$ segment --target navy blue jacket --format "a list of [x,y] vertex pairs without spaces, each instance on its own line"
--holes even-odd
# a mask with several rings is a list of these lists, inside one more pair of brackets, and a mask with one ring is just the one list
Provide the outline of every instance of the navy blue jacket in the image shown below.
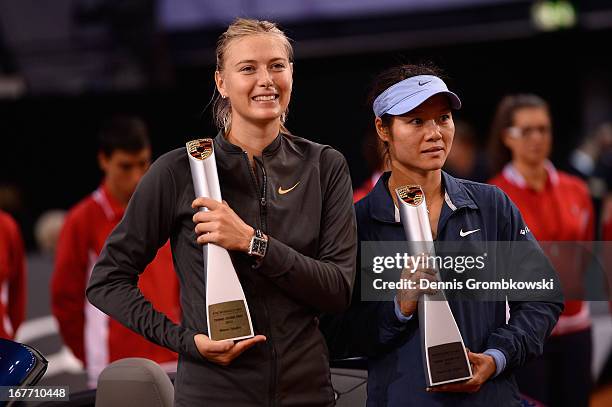
[[[564,304],[558,298],[549,302],[533,301],[509,302],[511,317],[506,325],[506,305],[504,301],[448,301],[466,345],[473,352],[481,353],[488,349],[499,349],[506,357],[506,367],[502,373],[486,382],[477,393],[429,393],[425,391],[425,381],[421,351],[418,317],[414,317],[407,323],[398,322],[392,302],[361,302],[357,284],[350,309],[340,316],[322,318],[321,327],[326,336],[332,357],[368,356],[368,406],[519,406],[519,394],[512,372],[528,360],[542,353],[543,345],[555,324]],[[504,193],[497,187],[459,179],[443,173],[445,196],[437,231],[439,241],[477,240],[495,241],[535,240],[526,228],[520,212]],[[395,208],[386,184],[391,173],[384,173],[368,196],[356,203],[359,242],[406,240],[402,225],[395,220]],[[480,230],[465,237],[460,237],[460,230]]]

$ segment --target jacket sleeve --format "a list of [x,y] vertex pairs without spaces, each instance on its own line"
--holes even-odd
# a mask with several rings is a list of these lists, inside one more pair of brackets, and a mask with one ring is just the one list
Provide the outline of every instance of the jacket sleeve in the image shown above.
[[8,289],[8,314],[14,334],[18,329],[25,317],[27,288],[26,287],[26,264],[24,250],[24,245],[20,231],[17,223],[12,222],[10,237],[10,241],[12,248],[10,255],[9,286]]
[[153,308],[152,304],[144,297],[137,285],[139,276],[156,255],[157,251],[168,240],[173,222],[178,193],[174,176],[164,157],[160,157],[152,166],[142,179],[132,197],[122,220],[108,238],[98,261],[93,270],[87,289],[87,297],[92,304],[127,327],[155,343],[168,348],[177,353],[201,359],[193,338],[196,332],[174,323],[166,316]]
[[362,215],[364,208],[357,205],[356,210],[358,225],[358,234],[357,273],[350,307],[342,313],[325,313],[320,318],[320,329],[326,339],[331,359],[342,359],[358,357],[371,357],[379,354],[386,349],[392,348],[403,337],[418,328],[418,319],[414,316],[409,322],[403,322],[398,319],[395,313],[395,303],[391,301],[366,301],[361,298],[362,287],[371,285],[372,274],[368,267],[362,267],[361,258],[361,243],[372,240],[367,234],[370,220],[369,215]]
[[319,326],[326,340],[330,354],[332,360],[360,357],[373,357],[394,346],[406,335],[418,328],[418,320],[415,316],[407,322],[400,321],[395,314],[395,304],[391,301],[361,301],[359,290],[360,273],[358,273],[354,292],[350,307],[345,312],[333,314],[329,313],[321,316]]
[[295,298],[322,311],[339,312],[349,306],[355,273],[356,237],[356,228],[352,200],[352,185],[347,164],[343,156],[329,147],[322,153],[321,164],[321,181],[323,185],[323,204],[318,255],[317,259],[305,256],[272,236],[269,237],[267,253],[257,268],[283,290],[289,293]]
[[506,371],[523,365],[527,361],[542,354],[544,344],[555,325],[563,309],[563,300],[559,288],[558,277],[531,233],[528,229],[519,211],[506,195],[500,192],[503,200],[502,213],[501,219],[508,219],[505,227],[500,230],[499,240],[514,241],[519,242],[515,249],[520,249],[520,253],[516,253],[513,257],[520,265],[521,259],[542,259],[533,263],[547,268],[543,272],[553,279],[557,288],[546,297],[534,301],[528,300],[509,300],[510,316],[508,323],[495,330],[488,339],[486,349],[499,349],[506,357]]
[[51,298],[52,312],[58,323],[60,333],[64,342],[78,359],[86,364],[84,347],[85,293],[89,263],[88,227],[85,219],[79,223],[78,207],[71,211],[66,218],[58,242],[55,257],[55,264],[51,282]]

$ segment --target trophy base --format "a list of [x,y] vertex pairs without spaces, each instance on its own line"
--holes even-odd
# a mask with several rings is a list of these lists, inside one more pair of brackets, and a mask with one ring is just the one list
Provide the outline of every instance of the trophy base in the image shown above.
[[427,350],[431,380],[430,386],[434,386],[469,379],[471,378],[471,369],[462,342],[459,341],[428,347]]
[[235,340],[253,337],[253,335],[244,299],[225,302],[208,305],[208,314],[210,331],[209,335],[212,340]]

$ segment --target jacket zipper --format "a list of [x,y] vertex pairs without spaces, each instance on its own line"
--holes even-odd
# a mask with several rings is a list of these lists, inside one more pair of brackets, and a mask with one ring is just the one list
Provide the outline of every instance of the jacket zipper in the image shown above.
[[[259,192],[257,188],[258,183],[257,182],[255,173],[248,158],[248,153],[245,151],[243,151],[243,158],[244,158],[250,173],[252,181],[256,194],[256,196],[259,196]],[[260,212],[260,216],[261,218],[261,214]]]
[[[255,172],[248,158],[248,153],[244,150],[244,156],[252,178],[253,184],[255,188],[260,211],[260,227],[264,233],[267,233],[267,223],[266,219],[267,205],[267,175],[263,163],[263,154],[261,166],[263,177],[261,192],[256,189],[258,185]],[[272,356],[272,366],[269,391],[270,403],[271,407],[276,405],[275,390],[277,386],[276,375],[277,377],[277,355],[273,340],[270,334],[267,341],[270,345]],[[270,321],[269,312],[265,298],[262,298],[262,302],[266,321]],[[269,323],[269,335],[271,332],[271,327]]]

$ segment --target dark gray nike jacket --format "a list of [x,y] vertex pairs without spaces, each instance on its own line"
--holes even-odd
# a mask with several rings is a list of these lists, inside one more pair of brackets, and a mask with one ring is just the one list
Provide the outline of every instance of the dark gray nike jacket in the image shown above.
[[[320,312],[340,312],[349,306],[354,279],[357,242],[350,176],[344,156],[332,148],[293,136],[281,134],[256,159],[255,170],[251,167],[246,153],[220,135],[215,138],[214,144],[222,197],[247,224],[264,231],[269,237],[267,254],[258,265],[245,253],[229,252],[244,289],[256,333],[266,335],[267,341],[250,348],[225,367],[210,362],[199,354],[193,338],[196,333],[207,333],[205,283],[202,248],[196,241],[191,204],[195,197],[190,170],[185,148],[176,149],[160,157],[141,180],[128,206],[123,219],[109,237],[93,270],[87,291],[89,301],[103,311],[153,342],[169,348],[180,354],[175,387],[175,403],[180,406],[325,406],[335,404],[330,379],[327,347],[317,325]],[[171,242],[174,264],[180,283],[181,292],[182,322],[179,326],[153,308],[137,287],[138,277],[169,237]]]

